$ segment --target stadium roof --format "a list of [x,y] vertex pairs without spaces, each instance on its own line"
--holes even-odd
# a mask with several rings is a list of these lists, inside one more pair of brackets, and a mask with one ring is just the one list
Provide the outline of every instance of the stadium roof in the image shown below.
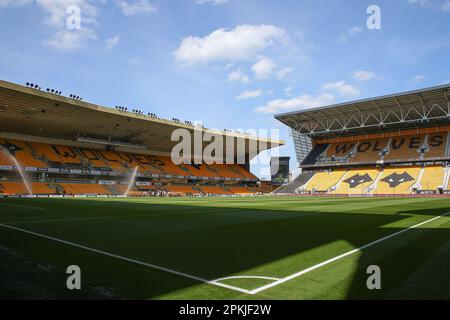
[[[80,140],[86,143],[93,143],[102,142],[106,144],[132,148],[135,148],[138,153],[140,149],[162,153],[170,153],[172,149],[178,142],[171,142],[172,131],[182,127],[194,133],[194,128],[202,132],[224,137],[234,137],[235,156],[239,151],[237,147],[238,143],[248,146],[250,141],[258,146],[257,153],[271,148],[283,145],[283,141],[255,137],[242,133],[213,130],[159,118],[122,111],[85,102],[34,89],[0,80],[0,133],[10,133],[73,141]],[[249,148],[245,151],[247,156]],[[204,142],[203,147],[208,144]]]
[[342,136],[374,133],[382,131],[395,130],[438,125],[443,124],[448,124],[450,120],[450,84],[373,98],[354,101],[344,103],[275,115],[276,119],[296,130],[312,137],[329,138]]

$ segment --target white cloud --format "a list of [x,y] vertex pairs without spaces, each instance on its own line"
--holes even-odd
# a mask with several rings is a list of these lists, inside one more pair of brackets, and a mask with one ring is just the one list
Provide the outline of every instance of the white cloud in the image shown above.
[[424,75],[417,75],[413,77],[413,82],[417,83],[420,82],[424,81],[426,78],[426,76]]
[[421,5],[419,6],[425,6],[423,5],[427,4],[428,0],[408,0],[407,3],[411,4],[415,4],[417,3]]
[[339,35],[338,41],[342,43],[346,43],[348,41],[348,37],[350,36],[354,36],[357,34],[362,32],[364,30],[359,26],[354,26],[346,30],[346,32]]
[[303,95],[290,99],[278,99],[270,101],[265,105],[253,109],[257,112],[262,113],[274,113],[285,112],[291,110],[302,110],[321,106],[328,105],[334,102],[334,96],[328,93],[324,93],[316,96],[308,95]]
[[287,67],[282,69],[277,72],[276,77],[279,81],[280,80],[284,79],[287,75],[293,71],[293,68],[289,67]]
[[[77,49],[84,46],[88,40],[92,40],[97,39],[97,35],[94,29],[98,24],[97,19],[98,13],[97,2],[93,0],[9,0],[0,0],[0,8],[5,8],[13,5],[17,6],[28,5],[35,5],[42,9],[46,14],[44,22],[56,30],[55,34],[43,42],[47,45],[56,49],[68,51]],[[67,11],[70,6],[78,6],[81,13],[81,28],[77,30],[69,30],[67,27],[67,20],[73,12],[69,13]]]
[[71,51],[85,46],[86,41],[90,39],[94,40],[98,39],[96,33],[89,29],[83,29],[75,31],[62,30],[54,34],[51,38],[44,41],[44,43],[50,47],[63,51]]
[[246,74],[239,70],[235,70],[228,75],[228,81],[230,82],[234,82],[249,83],[250,81],[249,77]]
[[447,0],[444,4],[443,2],[441,9],[444,11],[450,11],[450,0]]
[[375,78],[375,73],[371,71],[361,70],[359,70],[352,73],[352,77],[356,80],[361,81],[366,81]]
[[353,26],[353,27],[348,29],[347,32],[350,35],[354,35],[358,33],[360,33],[364,30],[359,26]]
[[138,0],[130,1],[120,0],[116,0],[117,5],[125,16],[134,16],[132,15],[151,13],[157,11],[158,7],[147,0]]
[[47,13],[45,20],[49,25],[61,27],[66,26],[66,20],[68,15],[67,10],[69,6],[78,6],[83,13],[82,18],[83,24],[91,24],[96,23],[96,16],[99,14],[94,0],[0,0],[0,8],[8,7],[13,5],[17,6],[30,5],[37,5]]
[[120,36],[118,35],[110,38],[107,38],[105,42],[105,46],[108,51],[110,51],[116,47],[119,43],[120,40]]
[[235,98],[238,100],[242,100],[256,98],[262,95],[263,95],[263,91],[260,89],[256,89],[258,90],[246,90],[240,94]]
[[338,92],[340,95],[345,96],[356,96],[360,94],[359,90],[351,85],[348,84],[344,81],[337,81],[339,82],[329,83],[325,84],[322,88],[322,90],[332,90]]
[[407,3],[410,4],[418,4],[422,7],[426,6],[427,5],[435,6],[439,5],[441,10],[446,11],[450,11],[450,0],[443,0],[437,1],[440,3],[438,4],[437,5],[436,1],[428,0],[408,0]]
[[269,78],[273,73],[274,69],[276,66],[274,62],[270,59],[265,57],[263,57],[256,63],[251,68],[257,80],[265,80]]
[[204,37],[189,36],[183,39],[179,47],[173,53],[177,62],[184,66],[188,66],[216,61],[232,61],[253,59],[261,53],[261,51],[270,46],[276,41],[282,39],[285,35],[285,30],[271,25],[240,25],[231,30],[221,29],[216,30]]
[[229,2],[229,0],[196,0],[196,4],[201,5],[206,4],[221,5],[225,4]]
[[283,89],[285,90],[283,90],[286,96],[292,96],[292,92],[294,91],[294,87],[290,86],[285,88]]

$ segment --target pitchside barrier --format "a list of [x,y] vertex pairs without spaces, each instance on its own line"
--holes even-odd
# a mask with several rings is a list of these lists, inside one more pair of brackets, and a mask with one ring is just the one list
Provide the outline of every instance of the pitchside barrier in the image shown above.
[[280,196],[280,197],[284,196],[307,197],[343,197],[347,198],[354,197],[379,197],[383,198],[388,197],[411,198],[450,198],[450,190],[448,191],[444,191],[443,194],[372,194],[336,194],[316,193],[312,194],[308,193],[303,193],[295,194],[297,193],[283,194],[267,194],[273,196]]

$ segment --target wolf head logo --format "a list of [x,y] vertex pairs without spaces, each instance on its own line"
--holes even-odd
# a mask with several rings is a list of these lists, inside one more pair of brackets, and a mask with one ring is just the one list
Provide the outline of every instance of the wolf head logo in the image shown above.
[[367,173],[363,175],[357,174],[345,180],[344,181],[344,182],[349,184],[350,188],[354,188],[360,185],[361,184],[373,181],[373,180]]
[[388,183],[391,188],[394,188],[403,183],[411,181],[412,181],[416,180],[412,177],[406,172],[404,172],[400,174],[396,172],[380,180],[387,183]]

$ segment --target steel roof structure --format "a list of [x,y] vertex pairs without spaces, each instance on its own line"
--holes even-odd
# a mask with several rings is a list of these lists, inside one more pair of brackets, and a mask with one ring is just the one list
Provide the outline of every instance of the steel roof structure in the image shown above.
[[[112,146],[128,147],[138,153],[143,150],[157,152],[161,154],[169,154],[173,148],[178,142],[171,141],[172,132],[176,129],[187,129],[190,133],[197,132],[223,137],[225,150],[227,144],[233,143],[234,157],[254,157],[254,151],[249,155],[249,147],[245,147],[245,155],[239,154],[240,150],[239,146],[257,145],[257,153],[265,150],[283,145],[284,141],[251,136],[247,134],[230,131],[214,130],[183,123],[130,112],[123,111],[69,98],[40,90],[19,85],[4,81],[0,81],[0,134],[17,134],[69,141],[80,141],[86,143],[101,143]],[[201,150],[209,143],[204,142]],[[227,137],[235,139],[226,140]]]
[[343,103],[300,111],[297,111],[275,115],[276,119],[302,134],[305,134],[313,138],[332,138],[344,136],[366,134],[392,130],[398,130],[429,126],[434,126],[442,124],[448,124],[450,120],[450,84],[438,86],[412,91]]

